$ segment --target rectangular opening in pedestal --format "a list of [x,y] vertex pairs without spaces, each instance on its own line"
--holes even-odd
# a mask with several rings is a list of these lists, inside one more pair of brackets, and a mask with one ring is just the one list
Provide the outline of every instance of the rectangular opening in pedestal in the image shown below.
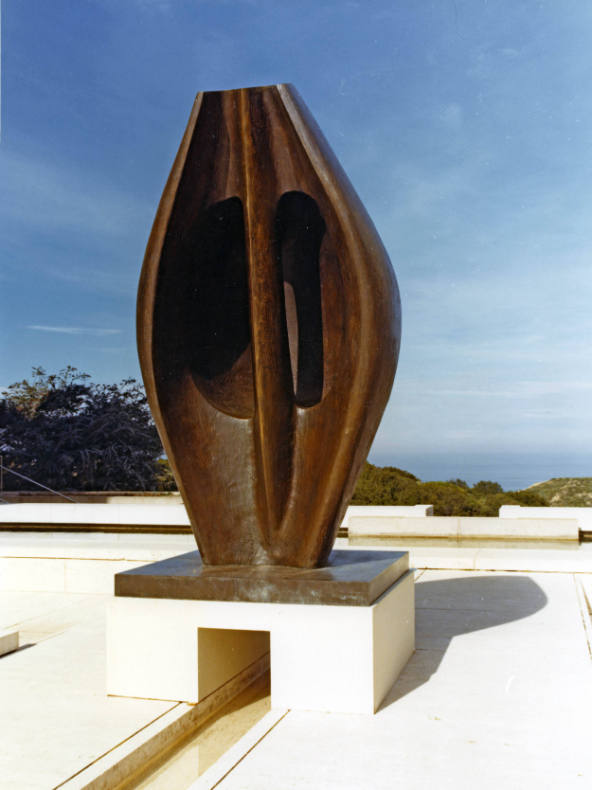
[[197,660],[198,682],[198,698],[201,699],[210,694],[241,673],[248,673],[249,668],[253,668],[253,679],[257,676],[258,661],[262,672],[266,666],[261,660],[270,653],[270,633],[266,631],[254,631],[227,629],[198,628],[198,651]]

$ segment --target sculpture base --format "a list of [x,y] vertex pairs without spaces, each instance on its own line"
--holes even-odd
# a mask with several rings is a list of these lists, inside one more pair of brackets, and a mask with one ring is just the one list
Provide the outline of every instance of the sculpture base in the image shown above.
[[[292,709],[361,713],[375,712],[414,650],[414,596],[413,573],[407,569],[408,554],[397,552],[341,552],[333,553],[350,557],[350,573],[357,564],[365,585],[373,588],[368,563],[378,562],[375,578],[380,578],[390,554],[390,567],[399,568],[399,575],[369,604],[343,602],[347,592],[339,586],[346,582],[318,581],[341,590],[338,603],[322,605],[317,596],[309,603],[232,600],[206,600],[177,593],[190,590],[186,576],[179,581],[153,572],[161,563],[116,575],[116,594],[110,604],[107,627],[107,692],[116,695],[198,702],[271,650],[271,706]],[[295,596],[295,588],[288,584],[283,592],[279,579],[284,572],[295,580],[299,573],[320,573],[327,570],[266,569],[263,575],[267,584],[272,571],[277,571],[273,595]],[[244,575],[235,576],[237,595],[252,594],[252,586],[243,587]],[[126,584],[138,584],[135,594],[125,595],[124,590]],[[224,569],[222,588],[229,584],[230,569]],[[187,554],[166,562],[187,563]],[[146,597],[146,584],[151,585],[152,597]],[[166,589],[173,590],[174,596],[166,597]]]
[[199,553],[194,551],[124,572],[115,575],[115,596],[182,599],[361,606],[369,606],[409,568],[408,552],[334,550],[330,556],[328,565],[321,568],[305,569],[281,566],[203,566]]

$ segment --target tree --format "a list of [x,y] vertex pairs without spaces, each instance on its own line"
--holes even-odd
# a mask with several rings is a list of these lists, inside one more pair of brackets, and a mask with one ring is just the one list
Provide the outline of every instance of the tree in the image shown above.
[[2,394],[18,411],[29,418],[33,417],[43,399],[51,392],[55,392],[67,389],[90,378],[89,374],[79,372],[75,367],[69,365],[56,374],[47,374],[43,367],[37,366],[33,367],[31,381],[24,379],[22,381],[11,384]]
[[480,496],[486,496],[484,495],[503,493],[503,488],[499,483],[491,481],[480,481],[472,487],[472,491],[475,495]]
[[366,462],[358,479],[356,487],[351,503],[355,505],[380,505],[403,504],[402,498],[412,496],[416,489],[417,478],[410,473],[395,467],[378,467]]
[[31,488],[31,484],[14,475],[10,475],[10,470],[30,478],[50,488],[59,490],[144,490],[156,488],[156,479],[159,469],[157,462],[163,451],[141,384],[133,379],[126,379],[118,384],[90,384],[88,375],[70,366],[56,374],[47,374],[42,367],[33,368],[32,377],[7,387],[0,402],[0,450],[4,465],[9,471],[4,478],[14,490]]
[[457,486],[465,489],[469,489],[469,487],[468,483],[464,480],[458,478],[456,479],[451,479],[446,482],[451,483]]

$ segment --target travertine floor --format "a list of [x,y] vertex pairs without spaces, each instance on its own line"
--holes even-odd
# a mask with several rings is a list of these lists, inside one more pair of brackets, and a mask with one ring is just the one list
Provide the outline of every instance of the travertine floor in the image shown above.
[[231,790],[294,790],[304,788],[351,790],[355,788],[423,790],[427,788],[533,789],[592,787],[592,751],[590,744],[592,700],[592,665],[572,574],[483,573],[424,571],[417,582],[417,651],[376,716],[370,717],[298,712],[288,712],[237,764],[237,748],[226,762],[224,758],[192,787]]
[[[452,571],[425,571],[417,575],[417,651],[375,717],[279,711],[268,714],[197,781],[195,788],[218,787],[228,790],[276,790],[308,788],[438,788],[584,788],[592,786],[592,751],[589,744],[592,704],[592,667],[582,607],[587,605],[582,590],[592,599],[592,574]],[[0,628],[20,627],[22,644],[36,643],[0,659],[0,788],[24,790],[58,786],[173,707],[174,703],[104,696],[104,596],[57,593],[0,593]],[[161,766],[154,777],[142,777],[143,788],[166,786],[166,766]],[[265,711],[260,703],[255,719]]]
[[1,592],[0,597],[0,627],[19,627],[21,649],[0,658],[0,787],[8,789],[51,788],[63,782],[116,745],[172,707],[175,703],[150,700],[110,698],[105,695],[104,678],[104,624],[105,596],[75,595],[60,593],[17,593]]

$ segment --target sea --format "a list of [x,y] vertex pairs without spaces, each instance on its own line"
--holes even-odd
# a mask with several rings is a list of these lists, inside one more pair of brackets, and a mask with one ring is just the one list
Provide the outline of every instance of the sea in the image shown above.
[[368,459],[371,463],[382,466],[394,466],[410,472],[423,481],[441,481],[461,479],[472,485],[482,480],[498,482],[504,490],[518,490],[526,488],[536,483],[559,477],[592,477],[592,450],[588,453],[581,452],[573,453],[543,451],[475,452],[451,451],[447,453],[413,452],[371,452]]

